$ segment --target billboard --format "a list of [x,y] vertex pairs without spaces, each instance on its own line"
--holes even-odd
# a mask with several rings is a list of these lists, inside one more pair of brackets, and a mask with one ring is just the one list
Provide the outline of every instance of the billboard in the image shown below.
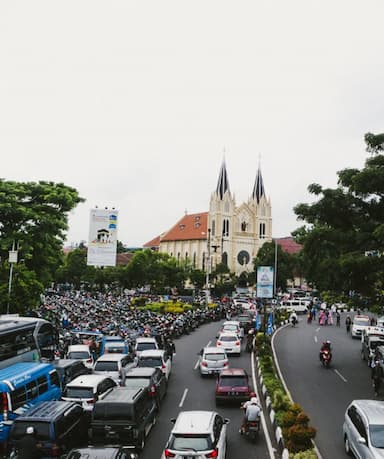
[[89,236],[87,258],[87,265],[94,266],[116,266],[117,237],[117,231],[118,213],[116,210],[100,209],[91,209],[90,214]]
[[259,266],[257,269],[257,297],[262,298],[273,298],[274,273],[274,268],[271,266]]

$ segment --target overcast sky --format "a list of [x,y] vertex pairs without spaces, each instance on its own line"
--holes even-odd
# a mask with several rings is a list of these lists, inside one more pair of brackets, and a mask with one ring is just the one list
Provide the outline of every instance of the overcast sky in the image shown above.
[[154,1],[12,0],[0,2],[0,177],[7,180],[24,181],[50,180],[75,187],[86,201],[69,214],[68,243],[88,240],[89,210],[96,205],[118,208],[119,214],[118,239],[129,246],[140,246],[174,225],[184,214],[208,210],[210,194],[216,187],[224,150],[230,186],[238,205],[250,197],[260,160],[266,193],[272,201],[273,237],[287,236],[303,223],[296,221],[293,208],[297,203],[313,201],[306,189],[311,182],[335,188],[338,170],[348,167],[361,168],[368,156],[363,139],[365,132],[384,132],[384,34],[383,30],[384,4],[382,0],[282,1],[234,0]]

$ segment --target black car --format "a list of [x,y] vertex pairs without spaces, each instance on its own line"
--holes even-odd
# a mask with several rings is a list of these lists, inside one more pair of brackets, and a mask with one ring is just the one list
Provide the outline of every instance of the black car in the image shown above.
[[242,314],[240,314],[237,318],[240,324],[240,327],[244,329],[244,333],[246,334],[251,328],[254,328],[254,321],[250,315],[246,313]]
[[167,380],[165,375],[160,368],[142,367],[136,367],[128,370],[126,373],[125,385],[128,387],[133,387],[132,382],[131,384],[130,379],[143,380],[148,380],[150,384],[150,391],[151,395],[155,397],[157,407],[159,407],[161,401],[165,396],[167,392]]
[[126,451],[121,447],[89,447],[85,448],[72,449],[65,458],[68,459],[136,459],[138,458],[137,454],[132,452]]
[[60,359],[53,361],[53,363],[60,376],[63,391],[65,389],[66,385],[77,377],[83,375],[89,374],[93,371],[91,369],[87,368],[81,360],[73,359]]

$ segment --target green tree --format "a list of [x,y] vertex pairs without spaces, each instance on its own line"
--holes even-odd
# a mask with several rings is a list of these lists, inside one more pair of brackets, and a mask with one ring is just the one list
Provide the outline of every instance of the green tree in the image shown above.
[[368,254],[382,254],[384,245],[384,156],[380,153],[383,149],[384,134],[375,135],[368,133],[365,137],[368,152],[372,154],[366,161],[363,169],[344,169],[338,173],[338,185],[336,189],[323,188],[317,184],[311,184],[307,190],[319,199],[311,204],[298,204],[294,210],[298,218],[307,224],[293,233],[297,240],[303,244],[303,257],[307,279],[319,289],[343,293],[353,290],[361,295],[374,297],[377,291],[382,289],[382,282],[384,263],[384,257],[366,256]]
[[[83,201],[76,190],[61,183],[57,184],[45,181],[35,182],[17,182],[0,179],[0,256],[2,265],[0,283],[0,287],[3,291],[8,283],[8,252],[14,243],[18,251],[18,257],[23,266],[18,268],[23,277],[32,281],[19,284],[28,292],[21,296],[27,299],[21,302],[16,295],[11,296],[12,310],[21,312],[36,305],[39,299],[39,293],[52,282],[56,270],[63,262],[62,248],[66,233],[68,213],[79,203]],[[0,308],[4,312],[9,298],[5,295],[0,298]]]

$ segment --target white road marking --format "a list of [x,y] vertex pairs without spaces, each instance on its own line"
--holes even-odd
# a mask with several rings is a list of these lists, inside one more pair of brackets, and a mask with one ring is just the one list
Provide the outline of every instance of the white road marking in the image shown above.
[[314,336],[314,340],[317,344],[318,340],[318,339],[316,335]]
[[[199,365],[199,359],[198,359],[194,367],[194,370],[198,370],[197,369]],[[211,343],[211,341],[209,341],[205,347],[209,347]]]
[[316,332],[319,332],[320,328],[319,326],[316,330]]
[[179,407],[181,408],[183,405],[188,392],[188,388],[187,387],[184,391],[183,395],[180,402]]
[[334,369],[334,372],[346,383],[347,383],[347,379],[342,376],[338,370]]

